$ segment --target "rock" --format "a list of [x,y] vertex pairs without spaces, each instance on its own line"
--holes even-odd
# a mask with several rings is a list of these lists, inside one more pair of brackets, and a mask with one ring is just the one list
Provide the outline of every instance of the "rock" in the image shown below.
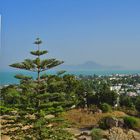
[[127,136],[129,139],[130,140],[140,140],[140,133],[137,132],[133,130],[129,130],[127,134]]
[[102,113],[102,111],[103,110],[99,109],[94,113]]
[[90,109],[89,110],[88,114],[89,114],[102,113],[102,110],[97,107],[98,106],[94,106]]
[[13,115],[17,115],[17,111],[15,110],[13,111],[11,111],[12,116]]
[[76,108],[76,105],[73,105],[69,108],[73,109]]
[[106,118],[106,124],[107,124],[109,128],[116,127],[118,126],[118,119],[117,119],[113,117],[110,117]]
[[93,139],[89,136],[81,136],[76,139],[78,140],[91,140]]
[[84,131],[83,130],[82,135],[89,136],[90,135],[90,131]]
[[76,137],[80,135],[81,132],[80,129],[74,128],[66,128],[67,131],[71,133]]
[[45,116],[46,119],[50,119],[55,118],[55,116],[50,114]]
[[124,125],[124,120],[122,119],[118,119],[118,127],[122,127],[123,129]]
[[107,135],[106,136],[108,140],[140,140],[140,133],[137,132],[133,130],[126,130],[118,127],[114,127],[109,130]]
[[47,127],[52,127],[54,125],[52,124],[48,124]]
[[2,135],[1,138],[1,140],[10,140],[10,137],[5,135]]
[[108,140],[126,140],[127,138],[126,134],[123,132],[123,129],[117,128],[113,127],[115,128],[110,129],[109,131]]
[[74,140],[92,140],[91,136],[90,135],[90,130],[83,130],[75,128],[67,128],[66,130],[71,133],[74,134]]
[[87,140],[85,136],[80,136],[82,137],[78,137],[77,140]]
[[27,118],[32,119],[36,119],[35,115],[33,114],[29,114],[24,116]]
[[105,117],[102,121],[106,124],[107,128],[118,127],[122,127],[123,129],[124,124],[124,120],[122,119],[118,119],[114,117]]

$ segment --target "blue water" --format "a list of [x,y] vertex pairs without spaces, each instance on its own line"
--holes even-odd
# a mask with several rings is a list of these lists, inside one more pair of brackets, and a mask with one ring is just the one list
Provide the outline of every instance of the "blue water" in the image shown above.
[[[79,74],[86,75],[95,75],[93,74],[100,75],[104,75],[119,74],[140,74],[140,70],[88,70],[84,71],[80,70],[82,71],[67,71],[67,73],[77,75],[81,75]],[[36,74],[32,72],[31,74],[31,72],[21,71],[4,71],[0,72],[0,85],[12,84],[16,84],[19,83],[19,79],[18,81],[15,77],[14,79],[14,75],[19,74],[23,74],[27,75],[32,76],[35,78],[36,78]],[[50,71],[46,74],[56,74],[56,72],[54,71]]]

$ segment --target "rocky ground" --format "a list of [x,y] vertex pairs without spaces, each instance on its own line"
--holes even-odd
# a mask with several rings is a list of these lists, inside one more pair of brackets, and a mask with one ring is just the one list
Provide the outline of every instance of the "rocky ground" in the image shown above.
[[[118,127],[114,127],[108,130],[104,131],[104,138],[101,140],[140,140],[140,133],[130,129],[131,130],[126,130]],[[70,128],[67,130],[74,134],[75,137],[74,140],[92,140],[92,137],[90,135],[90,130],[83,130],[75,128]],[[1,139],[2,140],[10,140],[10,137],[6,136],[2,136]]]
[[[131,129],[125,129],[127,128],[123,127],[124,123],[121,119],[117,119],[115,118],[125,116],[127,115],[123,112],[115,111],[111,113],[93,113],[95,114],[88,113],[84,111],[84,112],[80,110],[72,110],[62,115],[64,115],[63,117],[68,121],[72,122],[73,126],[72,124],[67,130],[74,135],[74,140],[94,140],[91,136],[91,131],[93,127],[96,128],[98,128],[98,122],[101,118],[106,116],[109,115],[114,116],[106,120],[108,125],[110,128],[111,129],[103,130],[102,129],[103,137],[101,140],[140,140],[140,133],[139,131],[135,131]],[[4,134],[1,138],[1,140],[10,140],[10,137],[8,136],[4,136]],[[48,118],[54,117],[55,116],[49,115],[45,117],[49,117]],[[4,121],[3,119],[1,122]],[[77,114],[79,115],[74,115]],[[32,117],[34,116],[29,116]]]
[[[101,140],[140,140],[140,133],[130,129],[128,130],[117,127],[114,127],[108,130],[103,131],[103,137],[105,137]],[[82,130],[74,128],[72,128],[68,129],[68,130],[75,135],[75,139],[73,140],[94,140],[90,135],[90,130]]]

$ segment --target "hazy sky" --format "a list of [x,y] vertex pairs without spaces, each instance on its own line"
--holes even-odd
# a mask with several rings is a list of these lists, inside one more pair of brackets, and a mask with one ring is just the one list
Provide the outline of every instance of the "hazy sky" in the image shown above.
[[0,12],[2,16],[2,40],[1,57],[2,61],[0,66],[5,69],[8,68],[8,65],[14,62],[22,60],[27,57],[31,57],[29,51],[36,49],[33,44],[35,37],[40,37],[43,41],[42,49],[47,49],[49,53],[48,57],[54,57],[65,61],[66,64],[76,64],[83,63],[89,60],[105,65],[120,65],[125,67],[129,69],[140,69],[140,0],[0,0]]

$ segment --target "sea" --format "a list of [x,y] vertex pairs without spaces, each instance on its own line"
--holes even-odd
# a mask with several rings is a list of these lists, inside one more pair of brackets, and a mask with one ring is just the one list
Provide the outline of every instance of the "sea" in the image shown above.
[[[80,75],[91,75],[106,76],[116,74],[127,74],[125,75],[139,74],[140,76],[140,70],[78,70],[74,71],[70,70],[65,73],[67,74],[72,74],[77,76]],[[17,74],[22,74],[34,77],[35,79],[37,76],[37,74],[33,72],[21,71],[0,71],[0,86],[12,84],[18,84],[19,82],[19,80],[13,77]],[[58,72],[56,71],[50,71],[46,72],[46,74],[55,74]]]

